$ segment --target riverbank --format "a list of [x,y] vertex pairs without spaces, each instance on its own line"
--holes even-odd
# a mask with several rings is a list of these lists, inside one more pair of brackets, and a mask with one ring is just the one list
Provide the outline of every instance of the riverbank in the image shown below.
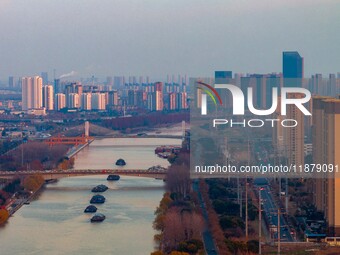
[[[0,230],[1,254],[16,254],[20,255],[31,254],[52,254],[56,251],[61,254],[69,255],[76,254],[88,255],[99,254],[133,254],[140,255],[149,254],[154,247],[153,236],[155,232],[152,228],[152,223],[154,215],[154,211],[162,197],[164,184],[162,181],[148,178],[122,176],[119,181],[113,182],[106,181],[106,176],[86,176],[61,179],[56,183],[46,185],[39,195],[39,199],[34,200],[30,205],[25,205],[15,213],[14,217],[10,218],[9,224],[5,224]],[[89,222],[92,215],[83,213],[93,195],[90,189],[99,184],[104,184],[110,188],[104,194],[106,202],[97,206],[99,212],[104,214],[106,218],[104,222],[97,224]]]
[[22,207],[23,205],[28,204],[38,195],[44,186],[45,182],[41,176],[37,175],[31,175],[24,178],[18,178],[14,179],[6,185],[2,191],[6,198],[5,203],[1,208],[7,215],[7,217],[1,217],[1,224],[5,223],[8,219],[10,217]]
[[65,157],[69,158],[69,159],[73,157],[82,150],[86,147],[90,145],[94,140],[94,139],[90,140],[85,144],[81,144],[76,146],[74,146],[66,153]]
[[13,200],[13,202],[6,206],[6,208],[9,213],[10,218],[13,214],[19,210],[23,205],[28,204],[42,192],[45,184],[43,184],[38,190],[34,192],[32,191],[31,195],[29,197],[25,198],[18,198]]

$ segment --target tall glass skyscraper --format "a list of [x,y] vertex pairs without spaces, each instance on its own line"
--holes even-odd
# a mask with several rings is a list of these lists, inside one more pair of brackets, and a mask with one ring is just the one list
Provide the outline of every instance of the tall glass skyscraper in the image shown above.
[[304,68],[303,59],[297,51],[285,51],[287,52],[283,52],[283,70],[284,86],[287,87],[301,87],[302,85],[302,79],[304,75]]

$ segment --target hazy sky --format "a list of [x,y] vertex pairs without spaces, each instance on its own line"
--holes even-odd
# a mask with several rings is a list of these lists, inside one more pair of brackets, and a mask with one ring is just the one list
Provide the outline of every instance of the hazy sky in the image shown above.
[[340,71],[340,1],[335,0],[202,0],[45,0],[0,0],[0,79],[6,80],[9,75],[19,76],[40,74],[41,71],[49,71],[49,77],[53,79],[53,68],[58,76],[75,70],[81,77],[116,75],[146,75],[159,78],[171,74],[187,74],[191,76],[212,76],[215,70],[230,70],[234,72],[253,73],[280,72],[282,68],[282,50],[298,50],[305,59],[305,73],[308,77],[312,73],[335,73]]

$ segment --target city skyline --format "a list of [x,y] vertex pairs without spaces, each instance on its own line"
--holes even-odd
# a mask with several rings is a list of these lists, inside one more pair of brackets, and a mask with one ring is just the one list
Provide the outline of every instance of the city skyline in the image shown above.
[[[306,62],[305,77],[315,73],[327,74],[340,72],[340,67],[338,61],[340,53],[337,49],[339,23],[337,17],[340,7],[336,1],[284,1],[276,0],[274,4],[267,0],[255,4],[244,1],[235,1],[191,2],[184,4],[179,1],[146,1],[142,3],[137,1],[103,1],[99,4],[94,1],[81,2],[77,0],[71,3],[62,1],[55,2],[34,0],[26,1],[1,1],[0,29],[6,37],[0,43],[1,55],[4,64],[0,70],[0,79],[7,82],[9,76],[24,76],[39,75],[46,70],[51,78],[56,69],[56,77],[73,72],[75,78],[96,76],[104,78],[108,75],[148,75],[158,79],[169,74],[185,73],[192,77],[199,76],[207,76],[217,70],[234,70],[241,73],[249,72],[253,73],[276,72],[282,69],[280,61],[282,51],[298,50]],[[40,15],[26,15],[36,9]],[[50,18],[51,13],[55,13],[55,19]]]

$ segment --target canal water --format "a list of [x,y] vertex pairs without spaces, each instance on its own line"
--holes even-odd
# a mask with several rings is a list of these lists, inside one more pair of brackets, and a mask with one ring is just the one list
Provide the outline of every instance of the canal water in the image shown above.
[[[141,255],[148,254],[154,249],[152,222],[154,218],[154,212],[164,192],[164,185],[162,181],[149,178],[135,177],[123,177],[117,182],[106,182],[106,176],[89,176],[81,177],[64,178],[53,184],[48,184],[38,198],[15,213],[4,226],[0,227],[0,255],[15,254],[117,254]],[[75,168],[82,169],[114,168],[115,161],[119,158],[123,158],[127,162],[126,169],[146,169],[151,166],[156,165],[168,166],[167,161],[154,155],[154,148],[159,145],[179,145],[181,141],[172,139],[163,139],[141,138],[137,139],[124,138],[120,139],[108,139],[96,140],[76,156]],[[90,215],[82,213],[93,194],[90,190],[94,185],[105,184],[110,188],[103,194],[106,198],[106,202],[98,206],[98,211],[106,215],[106,220],[101,223],[90,223]]]

